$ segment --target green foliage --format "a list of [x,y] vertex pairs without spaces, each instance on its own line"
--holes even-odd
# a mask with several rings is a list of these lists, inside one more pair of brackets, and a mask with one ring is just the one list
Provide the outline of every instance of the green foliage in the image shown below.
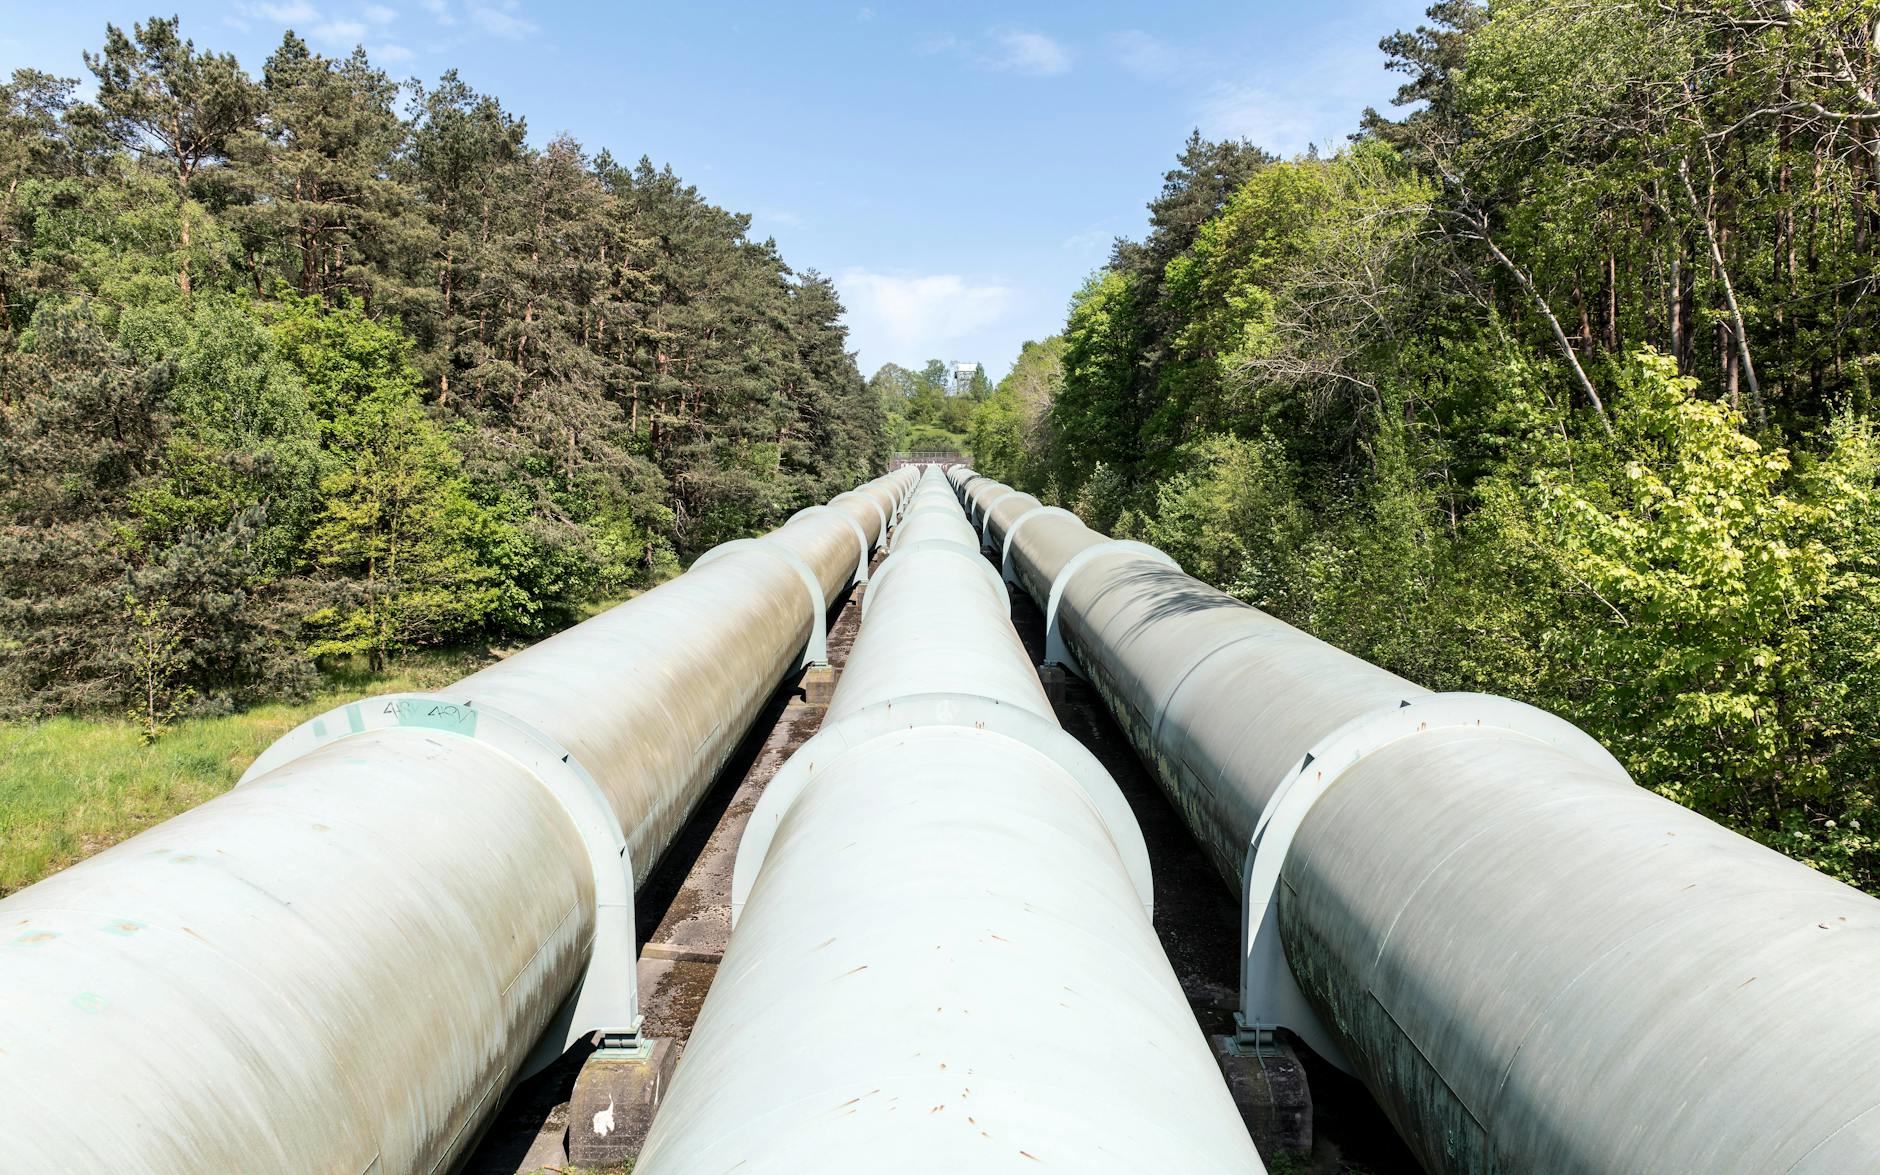
[[[136,709],[152,734],[181,711],[210,711],[307,688],[314,662],[358,654],[377,664],[434,642],[549,631],[676,570],[684,558],[851,487],[886,463],[889,415],[854,367],[834,286],[819,274],[795,272],[737,216],[644,159],[631,168],[563,137],[532,148],[522,121],[448,72],[433,88],[403,89],[359,52],[329,59],[289,32],[253,78],[229,55],[196,48],[171,17],[107,29],[102,50],[87,57],[96,100],[79,101],[76,82],[22,69],[0,88],[0,713]],[[973,405],[942,390],[924,427],[962,433]]]
[[171,379],[168,390],[169,431],[159,459],[159,472],[129,496],[128,507],[143,542],[160,544],[187,530],[214,531],[245,510],[258,508],[264,521],[256,559],[267,568],[289,568],[312,520],[323,463],[318,419],[313,415],[301,374],[276,350],[274,339],[251,305],[230,297],[203,297],[186,312],[128,310],[121,316],[119,332],[133,355],[147,363],[167,365]]
[[320,481],[321,511],[307,538],[307,558],[321,573],[344,580],[342,599],[307,616],[316,658],[365,654],[376,669],[400,651],[465,636],[525,599],[503,574],[502,563],[522,545],[516,531],[472,499],[458,453],[421,405],[417,369],[407,360],[406,341],[396,330],[366,318],[352,306],[323,312],[310,300],[285,303],[274,330],[284,352],[305,381],[329,470]]
[[424,415],[413,388],[403,400],[384,392],[364,400],[344,416],[334,451],[340,467],[321,481],[324,510],[308,541],[316,567],[350,581],[346,601],[307,616],[315,637],[308,651],[319,657],[366,654],[378,669],[396,652],[464,636],[501,610],[511,590],[496,563],[517,543],[514,533],[472,500],[456,456],[439,428]]
[[965,390],[955,387],[948,365],[939,359],[929,359],[920,372],[912,372],[893,363],[884,364],[868,382],[869,397],[881,407],[886,422],[885,439],[895,452],[925,451],[964,452],[976,409],[991,391],[981,368]]
[[971,449],[976,469],[1033,493],[1043,492],[1049,473],[1036,458],[1051,449],[1049,409],[1063,388],[1064,337],[1054,335],[1042,341],[1026,341],[1008,374],[975,408],[971,426]]
[[1790,478],[1790,457],[1745,435],[1741,415],[1695,396],[1696,380],[1677,376],[1670,358],[1644,351],[1614,404],[1617,439],[1611,450],[1486,487],[1487,518],[1500,541],[1527,547],[1535,556],[1533,591],[1542,591],[1561,619],[1542,636],[1542,651],[1554,665],[1556,704],[1602,735],[1635,773],[1668,797],[1713,814],[1839,874],[1871,882],[1871,842],[1861,829],[1874,797],[1829,766],[1862,761],[1876,746],[1873,733],[1848,724],[1848,682],[1823,671],[1832,667],[1870,678],[1876,645],[1872,606],[1880,587],[1860,561],[1871,546],[1875,453],[1870,426],[1844,426],[1803,477]]
[[1643,784],[1843,879],[1880,889],[1873,806],[1880,802],[1880,470],[1869,384],[1880,319],[1849,291],[1874,280],[1880,191],[1857,130],[1877,83],[1870,5],[1706,7],[1443,0],[1425,27],[1384,40],[1414,112],[1395,122],[1369,113],[1361,140],[1335,156],[1286,160],[1190,139],[1152,207],[1147,239],[1123,243],[1072,299],[1055,378],[1030,400],[996,391],[975,416],[975,460],[982,470],[1072,507],[1094,525],[1159,544],[1200,576],[1367,659],[1438,689],[1487,689],[1556,710],[1606,741]]

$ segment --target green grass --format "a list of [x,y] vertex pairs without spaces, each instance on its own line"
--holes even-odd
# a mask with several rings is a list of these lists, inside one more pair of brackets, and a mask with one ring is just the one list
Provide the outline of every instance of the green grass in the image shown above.
[[0,895],[14,891],[228,790],[266,746],[301,722],[346,701],[373,694],[436,689],[489,662],[483,652],[454,651],[417,654],[381,675],[350,667],[329,674],[320,693],[304,702],[257,706],[241,713],[177,721],[154,745],[142,745],[135,724],[119,718],[61,717],[35,722],[0,722]]

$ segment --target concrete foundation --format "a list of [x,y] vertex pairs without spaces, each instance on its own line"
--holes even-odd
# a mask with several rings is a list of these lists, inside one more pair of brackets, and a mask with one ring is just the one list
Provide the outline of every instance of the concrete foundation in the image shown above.
[[826,705],[833,696],[839,673],[832,665],[810,665],[803,670],[799,686],[807,703],[815,705]]
[[1305,1070],[1291,1045],[1280,1039],[1256,1045],[1237,1043],[1233,1036],[1210,1035],[1209,1043],[1258,1150],[1268,1162],[1283,1152],[1310,1152],[1313,1144],[1312,1101]]
[[588,1060],[577,1078],[568,1109],[567,1153],[569,1162],[580,1167],[596,1167],[623,1163],[638,1156],[673,1074],[678,1054],[670,1039],[660,1038],[644,1041],[643,1056],[627,1058],[609,1057],[603,1049]]

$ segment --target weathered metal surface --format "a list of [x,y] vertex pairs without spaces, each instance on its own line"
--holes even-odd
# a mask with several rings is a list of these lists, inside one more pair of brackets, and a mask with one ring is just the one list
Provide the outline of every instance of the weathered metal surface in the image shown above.
[[[598,788],[637,880],[643,878],[802,648],[811,626],[803,582],[789,561],[746,547],[449,687],[438,697],[354,723],[346,707],[309,724],[233,791],[0,902],[0,1168],[14,1170],[434,1172],[457,1157],[587,975],[601,917],[631,921],[631,909],[597,905],[591,835],[583,839],[580,787]],[[764,540],[792,551],[834,598],[857,566],[856,523],[871,543],[914,477],[885,477],[838,503],[842,514],[806,513]],[[591,785],[480,735],[469,715],[498,712],[562,749]]]
[[936,471],[917,489],[895,575],[882,574],[822,731],[780,772],[751,817],[733,885],[739,915],[715,983],[637,1169],[647,1175],[700,1172],[909,1171],[1249,1172],[1263,1169],[1159,945],[1145,907],[1146,855],[1115,783],[1057,723],[1009,619],[1008,600],[956,506],[950,518],[920,504],[951,493]]
[[[1277,927],[1293,977],[1426,1167],[1450,1172],[1801,1171],[1872,1170],[1880,1150],[1880,1009],[1872,1000],[1872,976],[1880,973],[1880,903],[1637,787],[1608,758],[1487,714],[1478,727],[1416,722],[1354,754],[1297,818],[1277,870]],[[1063,589],[1058,613],[1067,646],[1233,887],[1246,885],[1250,843],[1276,792],[1336,731],[1433,704],[1425,689],[1347,655],[1148,558],[1112,550],[1092,556]],[[1064,566],[1104,537],[1064,517],[1036,517],[1012,537],[1013,576],[1042,607]],[[958,469],[951,480],[984,502],[999,488]]]

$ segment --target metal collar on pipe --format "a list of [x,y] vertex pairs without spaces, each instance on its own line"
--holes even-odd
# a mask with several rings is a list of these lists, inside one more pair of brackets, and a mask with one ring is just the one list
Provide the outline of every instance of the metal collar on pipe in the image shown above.
[[1320,1055],[1347,1072],[1355,1071],[1334,1034],[1326,1029],[1300,989],[1288,963],[1278,929],[1278,883],[1296,833],[1315,804],[1355,764],[1386,745],[1441,729],[1494,730],[1554,747],[1609,773],[1617,785],[1630,786],[1628,774],[1606,748],[1564,719],[1527,705],[1483,693],[1447,693],[1419,695],[1349,722],[1315,744],[1277,784],[1246,849],[1243,873],[1241,1003],[1235,1019],[1243,1032],[1257,1034],[1280,1025],[1293,1029]]
[[1014,540],[1026,521],[1041,516],[1049,517],[1053,516],[1069,518],[1081,522],[1072,512],[1053,506],[1043,506],[1020,516],[1005,533],[1001,547],[1001,575],[1008,582],[1016,583],[1012,561]]
[[923,502],[912,505],[902,514],[893,536],[888,544],[891,552],[912,524],[922,515],[935,514],[957,519],[960,515],[957,506],[950,503]]
[[832,498],[832,503],[851,497],[856,497],[868,502],[875,510],[879,519],[879,527],[875,544],[877,548],[888,539],[890,525],[888,514],[879,501],[872,496],[858,491],[847,491]]
[[866,533],[854,518],[838,508],[830,505],[817,505],[800,510],[790,516],[785,522],[786,526],[800,518],[831,514],[843,518],[853,530],[858,543],[858,559],[852,582],[864,584],[868,582],[868,567],[870,548]]
[[967,727],[1010,739],[1045,754],[1080,784],[1086,802],[1102,821],[1147,914],[1154,917],[1153,879],[1145,841],[1126,799],[1101,763],[1077,740],[1050,721],[1022,709],[976,695],[955,692],[901,696],[861,709],[818,731],[782,767],[759,799],[736,852],[731,893],[731,915],[734,928],[786,811],[812,779],[817,765],[830,763],[848,751],[900,731],[939,726]]
[[795,570],[804,583],[810,612],[810,633],[801,660],[804,665],[827,663],[827,614],[829,605],[824,599],[822,585],[812,569],[796,554],[777,544],[761,539],[737,539],[720,544],[701,555],[693,562],[693,569],[701,568],[735,553],[760,553],[783,561]]
[[597,1032],[630,1035],[639,1032],[633,893],[634,869],[627,842],[607,797],[591,773],[567,749],[539,729],[495,707],[435,694],[399,693],[344,704],[306,722],[273,743],[245,771],[236,787],[250,786],[288,764],[332,743],[380,730],[419,730],[473,741],[492,748],[518,764],[556,799],[583,840],[593,881],[597,914],[595,934],[577,999],[564,1007],[519,1076],[526,1077],[560,1056],[570,1045]]
[[1076,572],[1101,556],[1126,555],[1148,560],[1178,570],[1180,566],[1167,554],[1152,546],[1131,540],[1105,540],[1080,551],[1065,564],[1053,581],[1045,605],[1046,641],[1046,661],[1083,671],[1076,663],[1063,637],[1059,619],[1059,607],[1068,586]]
[[1016,495],[1019,491],[1006,488],[1002,490],[992,492],[980,499],[976,515],[971,519],[983,537],[989,521],[991,511],[1004,498]]
[[946,538],[917,539],[890,554],[877,569],[871,591],[863,596],[861,616],[865,621],[872,600],[879,597],[877,589],[886,579],[890,568],[906,562],[900,557],[922,551],[943,549],[966,557],[982,571],[988,584],[1002,599],[1005,595],[1004,582],[981,556],[978,551],[955,540]]

